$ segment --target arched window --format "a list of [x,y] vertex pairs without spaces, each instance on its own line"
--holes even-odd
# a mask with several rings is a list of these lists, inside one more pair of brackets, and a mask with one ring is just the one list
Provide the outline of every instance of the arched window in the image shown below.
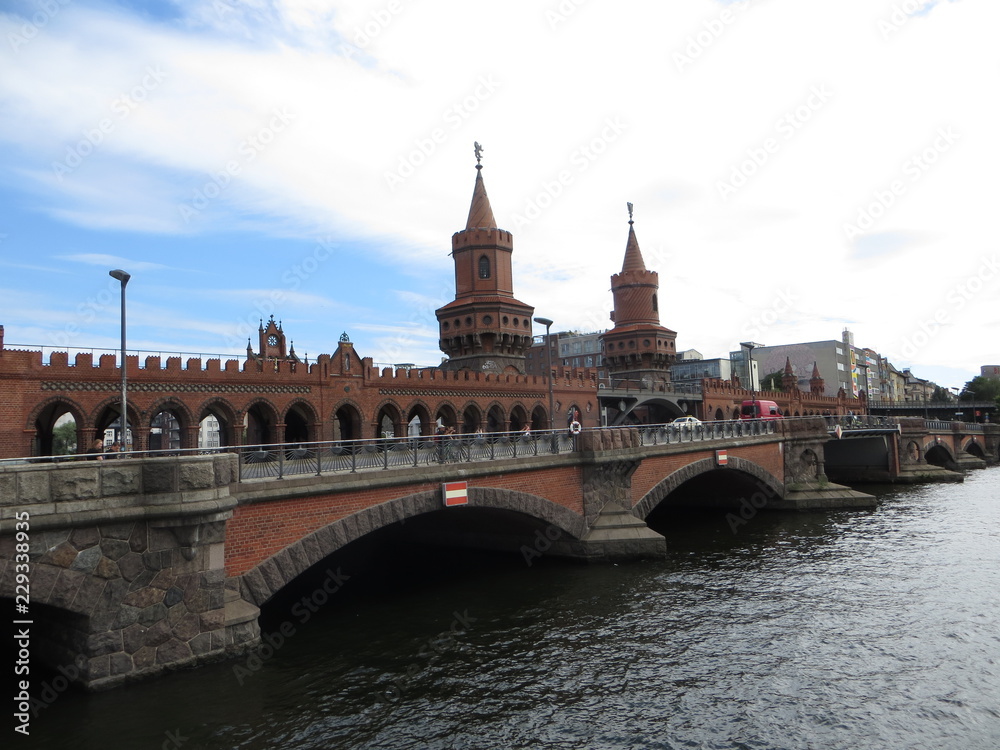
[[491,271],[490,268],[490,262],[487,256],[483,255],[479,260],[479,279],[489,279]]
[[656,294],[653,294],[652,299],[652,304],[653,310],[654,312],[658,312],[658,299]]

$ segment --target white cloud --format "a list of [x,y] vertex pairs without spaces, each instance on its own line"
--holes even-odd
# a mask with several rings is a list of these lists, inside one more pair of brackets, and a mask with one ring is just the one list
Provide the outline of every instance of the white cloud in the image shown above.
[[[902,352],[915,327],[945,305],[954,325],[899,364],[974,366],[1000,354],[979,332],[998,321],[994,280],[958,310],[941,301],[991,250],[997,192],[988,169],[1000,162],[1000,113],[995,106],[997,4],[981,0],[941,3],[885,32],[893,3],[850,0],[828,5],[776,0],[735,6],[703,0],[684,3],[584,4],[556,25],[547,13],[559,5],[518,0],[491,7],[462,2],[190,2],[180,3],[181,20],[166,24],[74,3],[0,65],[0,139],[29,154],[15,165],[43,208],[63,221],[94,229],[113,228],[192,236],[238,226],[306,236],[325,231],[369,243],[373,261],[452,284],[447,259],[450,233],[463,228],[473,181],[472,140],[485,144],[484,176],[498,221],[515,233],[515,295],[564,328],[593,329],[610,326],[608,277],[619,269],[627,231],[624,202],[636,204],[636,230],[649,265],[660,273],[663,324],[678,331],[679,346],[718,356],[734,348],[749,317],[789,290],[801,301],[761,338],[767,343],[835,338],[850,320],[859,343]],[[51,168],[106,119],[111,127],[80,166],[59,180]],[[860,239],[844,232],[863,212],[880,214]],[[725,198],[718,187],[742,168],[746,182]],[[392,311],[405,320],[423,305],[414,297]],[[354,327],[372,333],[400,321],[382,319]],[[872,209],[896,181],[902,185],[889,206]],[[0,16],[0,39],[19,26],[18,18]],[[701,50],[681,67],[675,55],[690,54],[692,42]],[[543,203],[537,218],[522,226],[518,220]],[[956,137],[941,149],[942,130]]]

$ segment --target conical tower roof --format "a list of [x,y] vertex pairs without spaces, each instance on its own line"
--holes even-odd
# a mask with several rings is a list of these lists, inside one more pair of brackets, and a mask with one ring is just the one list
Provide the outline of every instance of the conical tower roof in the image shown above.
[[497,229],[497,224],[486,191],[482,175],[482,165],[476,164],[477,175],[471,204],[467,222],[466,230],[478,228],[488,228]]
[[622,268],[622,273],[633,271],[647,271],[634,230],[632,221],[630,219],[629,224],[629,232],[624,260]]

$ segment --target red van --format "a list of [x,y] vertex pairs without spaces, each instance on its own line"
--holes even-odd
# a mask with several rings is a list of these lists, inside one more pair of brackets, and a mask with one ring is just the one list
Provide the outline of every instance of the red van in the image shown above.
[[743,400],[740,412],[740,420],[758,419],[767,420],[776,420],[784,418],[781,411],[776,402],[768,400]]

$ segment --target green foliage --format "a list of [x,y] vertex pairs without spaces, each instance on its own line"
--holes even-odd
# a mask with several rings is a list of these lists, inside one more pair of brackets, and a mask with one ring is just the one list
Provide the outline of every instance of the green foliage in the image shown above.
[[959,397],[959,401],[968,402],[974,401],[981,402],[993,401],[1000,397],[1000,379],[984,378],[986,377],[978,376],[966,383]]
[[75,422],[69,422],[58,426],[53,429],[53,455],[67,455],[75,453],[77,448],[77,431]]
[[952,397],[946,389],[940,386],[935,386],[934,391],[930,399],[930,403],[948,403],[952,401]]
[[771,373],[765,376],[760,382],[761,391],[772,391],[779,392],[783,390],[782,383],[783,370]]

